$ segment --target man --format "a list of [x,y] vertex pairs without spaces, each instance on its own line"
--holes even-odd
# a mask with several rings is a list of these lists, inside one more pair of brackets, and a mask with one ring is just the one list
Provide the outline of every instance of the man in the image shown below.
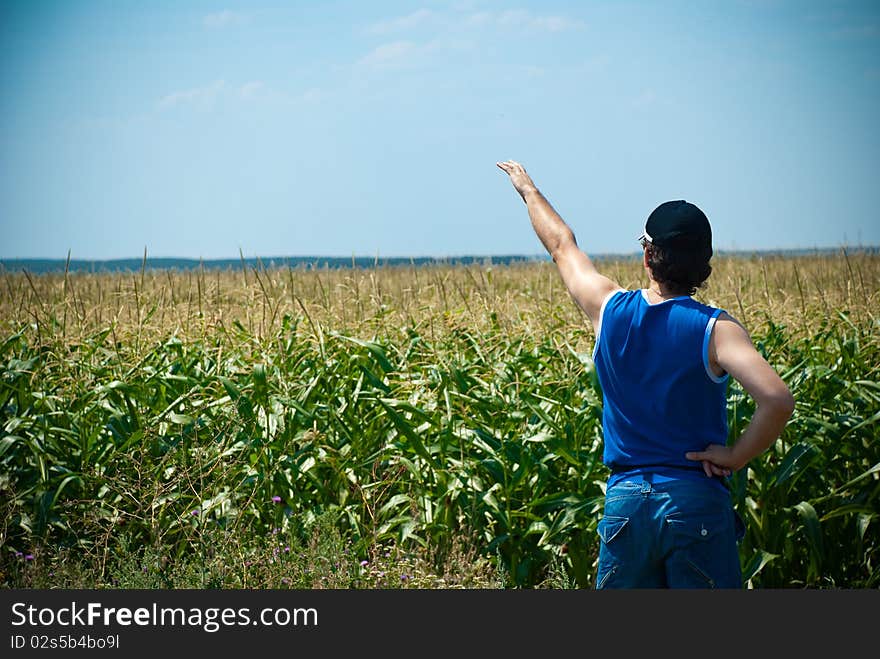
[[[603,393],[603,460],[612,472],[606,484],[604,513],[598,525],[600,545],[595,588],[740,588],[742,584],[738,547],[744,528],[732,505],[725,479],[774,444],[793,412],[795,402],[787,386],[754,347],[745,328],[725,311],[700,304],[691,297],[711,274],[711,227],[702,210],[683,200],[662,203],[649,216],[640,240],[649,286],[643,290],[628,291],[598,272],[590,258],[579,249],[573,233],[538,189],[521,164],[507,161],[498,163],[524,201],[535,232],[552,257],[573,300],[591,320],[595,333],[594,361]],[[747,429],[729,446],[725,395],[729,375],[736,379],[757,404]]]

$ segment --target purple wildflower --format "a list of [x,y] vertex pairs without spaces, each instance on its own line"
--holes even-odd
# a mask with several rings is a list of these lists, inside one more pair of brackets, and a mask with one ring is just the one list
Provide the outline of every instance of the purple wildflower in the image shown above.
[[16,551],[15,553],[15,557],[18,558],[19,558],[23,557],[23,552],[19,551]]
[[281,583],[286,585],[290,583],[289,579],[287,577],[283,577],[281,580]]
[[27,561],[31,561],[34,560],[34,556],[32,554],[28,554],[23,558]]
[[201,512],[197,509],[195,509],[191,511],[191,515],[195,516],[199,515],[199,512]]
[[281,501],[281,497],[277,495],[276,495],[271,498],[271,500],[275,503],[280,503]]
[[401,576],[401,580],[403,581],[407,581],[410,577],[406,574],[402,574]]
[[362,567],[366,567],[368,565],[368,561],[366,560],[362,560],[360,563],[360,564]]
[[289,546],[285,546],[284,551],[286,552],[290,552],[290,548]]

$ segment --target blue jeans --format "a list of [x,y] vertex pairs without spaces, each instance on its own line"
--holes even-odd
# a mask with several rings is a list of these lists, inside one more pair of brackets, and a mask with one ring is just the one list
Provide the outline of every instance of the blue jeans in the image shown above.
[[685,479],[651,483],[650,475],[620,482],[606,489],[604,514],[598,525],[600,547],[595,588],[742,588],[742,580],[738,544],[744,533],[742,520],[733,508],[729,494],[711,483]]

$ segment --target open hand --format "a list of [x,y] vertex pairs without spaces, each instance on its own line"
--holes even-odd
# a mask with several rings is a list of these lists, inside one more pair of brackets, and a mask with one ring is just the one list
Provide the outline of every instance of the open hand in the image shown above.
[[525,200],[525,196],[528,192],[537,191],[537,188],[521,164],[512,160],[496,163],[497,166],[508,174],[511,182],[516,190]]

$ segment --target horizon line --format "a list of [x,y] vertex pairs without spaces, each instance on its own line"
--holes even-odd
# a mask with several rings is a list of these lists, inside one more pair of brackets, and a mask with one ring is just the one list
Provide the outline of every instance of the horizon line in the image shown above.
[[[0,258],[0,272],[22,271],[38,275],[63,272],[110,273],[164,270],[220,269],[237,271],[250,267],[263,269],[280,267],[312,269],[361,269],[373,267],[385,267],[445,265],[513,265],[538,262],[553,262],[549,254],[467,254],[440,256],[316,256],[240,256],[236,258],[150,257],[146,253],[139,257],[100,259],[51,258],[31,257]],[[843,246],[835,247],[787,248],[716,250],[713,256],[731,256],[735,257],[772,256],[791,257],[856,253],[866,253],[873,255],[880,253],[880,246]],[[638,259],[641,254],[640,249],[629,252],[614,252],[587,254],[590,258],[598,261]]]
[[[425,260],[510,258],[531,259],[551,258],[546,252],[538,253],[487,253],[463,252],[444,254],[392,255],[368,254],[318,254],[258,255],[246,256],[241,253],[234,256],[216,256],[212,257],[173,255],[150,256],[145,249],[144,253],[134,256],[98,257],[74,257],[69,250],[67,256],[0,256],[0,262],[24,262],[31,261],[104,263],[124,261],[169,260],[204,262],[253,260],[315,260],[330,259],[335,261],[344,260]],[[832,246],[789,247],[721,248],[715,247],[713,256],[723,254],[777,253],[784,252],[822,252],[858,250],[876,251],[880,250],[880,243],[875,245],[869,244],[843,244]],[[628,256],[642,252],[637,248],[629,251],[585,252],[590,257],[611,257]]]

